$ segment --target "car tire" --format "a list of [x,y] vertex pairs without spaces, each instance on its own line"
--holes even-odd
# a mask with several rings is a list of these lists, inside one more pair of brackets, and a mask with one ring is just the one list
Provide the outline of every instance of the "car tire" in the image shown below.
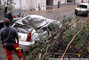
[[84,16],[88,17],[88,13]]
[[77,12],[75,12],[76,17],[77,16]]

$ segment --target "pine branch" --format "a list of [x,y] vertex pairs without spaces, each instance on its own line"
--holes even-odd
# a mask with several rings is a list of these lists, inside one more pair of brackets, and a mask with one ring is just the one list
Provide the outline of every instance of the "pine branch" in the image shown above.
[[63,58],[67,51],[69,47],[74,40],[77,35],[82,31],[82,27],[73,37],[72,39],[67,46],[64,53],[63,54],[60,60],[63,60]]
[[[53,41],[52,48],[53,50],[53,47],[56,41],[60,36],[64,30],[65,30],[67,25],[65,25],[65,26],[58,35],[56,39]],[[79,21],[79,19],[77,20],[70,25],[72,26],[74,24]]]
[[53,50],[53,47],[56,41],[62,33],[66,28],[66,25],[58,35],[56,39],[53,41],[52,48]]

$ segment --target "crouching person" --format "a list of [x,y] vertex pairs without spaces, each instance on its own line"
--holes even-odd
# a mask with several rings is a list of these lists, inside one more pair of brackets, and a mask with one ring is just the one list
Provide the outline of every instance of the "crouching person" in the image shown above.
[[[17,55],[19,58],[19,60],[22,59],[22,54],[18,46],[19,44],[18,33],[16,29],[10,26],[10,21],[7,17],[4,21],[5,27],[1,29],[0,34],[0,38],[2,41],[3,46],[5,49],[7,57],[8,60],[13,60],[12,56],[11,55],[12,51],[14,51]],[[15,39],[17,39],[17,43],[16,43]]]

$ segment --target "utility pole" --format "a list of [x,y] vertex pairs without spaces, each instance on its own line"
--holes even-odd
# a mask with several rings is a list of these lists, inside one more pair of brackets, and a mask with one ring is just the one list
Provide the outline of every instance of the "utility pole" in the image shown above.
[[21,17],[23,17],[22,6],[22,1],[20,0],[20,8],[19,13]]
[[22,9],[22,5],[21,0],[20,1],[20,9]]

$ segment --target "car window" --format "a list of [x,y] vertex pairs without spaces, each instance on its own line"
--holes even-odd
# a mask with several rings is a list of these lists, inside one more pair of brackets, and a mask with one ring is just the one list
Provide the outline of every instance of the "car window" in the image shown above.
[[76,7],[80,8],[84,8],[87,9],[87,5],[79,5]]
[[22,25],[17,23],[13,26],[21,33],[28,33],[28,31],[31,27],[27,25]]

